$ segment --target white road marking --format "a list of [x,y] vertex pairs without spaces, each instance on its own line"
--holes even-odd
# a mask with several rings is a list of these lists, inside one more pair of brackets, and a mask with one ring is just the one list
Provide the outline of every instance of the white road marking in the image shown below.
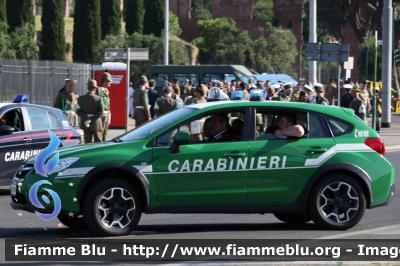
[[317,238],[315,239],[343,239],[351,236],[364,235],[362,236],[374,234],[392,235],[398,233],[400,233],[400,230],[399,225],[390,225],[392,226],[388,226],[371,229],[367,229],[358,231],[351,232],[340,234]]

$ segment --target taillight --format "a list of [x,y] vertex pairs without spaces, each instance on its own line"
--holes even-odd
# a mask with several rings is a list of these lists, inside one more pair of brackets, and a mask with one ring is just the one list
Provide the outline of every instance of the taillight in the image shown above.
[[378,153],[383,156],[385,156],[385,148],[384,143],[382,139],[377,137],[373,137],[375,138],[369,138],[365,139],[364,143],[372,149]]

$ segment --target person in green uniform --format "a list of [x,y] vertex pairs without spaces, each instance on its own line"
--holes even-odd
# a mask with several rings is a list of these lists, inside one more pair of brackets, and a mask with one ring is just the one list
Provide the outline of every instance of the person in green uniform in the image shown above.
[[110,98],[109,89],[111,85],[112,79],[112,77],[110,73],[106,72],[104,72],[101,77],[101,86],[98,87],[96,91],[96,95],[98,95],[102,100],[102,104],[104,109],[103,128],[103,140],[105,141],[107,136],[109,125],[111,121],[110,102]]
[[66,83],[66,90],[58,94],[53,105],[53,107],[61,110],[69,120],[72,126],[76,126],[77,122],[75,110],[76,108],[76,101],[79,96],[80,95],[75,94],[74,92],[76,88],[76,81],[72,79],[68,79],[70,80]]
[[329,105],[329,100],[324,97],[325,89],[322,84],[318,83],[315,83],[314,86],[317,92],[316,101],[317,104],[325,105]]
[[146,76],[141,76],[139,82],[139,88],[136,89],[133,94],[133,99],[135,110],[134,116],[135,122],[135,126],[137,127],[147,122],[147,121],[151,121],[151,117],[149,101],[148,94],[146,88],[148,84],[148,80]]

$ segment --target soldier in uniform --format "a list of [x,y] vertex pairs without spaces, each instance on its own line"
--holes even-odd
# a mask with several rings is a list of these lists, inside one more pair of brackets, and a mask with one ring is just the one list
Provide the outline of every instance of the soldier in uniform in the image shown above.
[[316,102],[318,104],[325,105],[329,105],[329,100],[324,97],[325,89],[322,84],[318,83],[315,83],[314,85],[316,89],[317,93]]
[[135,90],[133,95],[133,99],[135,108],[134,118],[136,127],[137,127],[151,120],[151,116],[149,103],[148,94],[146,89],[147,83],[148,85],[148,80],[146,76],[141,76],[139,82],[140,87]]
[[296,102],[298,101],[300,94],[300,86],[298,85],[296,86],[295,86],[292,94],[292,98],[291,101]]
[[102,102],[102,98],[95,94],[98,87],[96,80],[90,80],[87,85],[88,87],[88,93],[78,98],[77,114],[81,119],[80,127],[84,132],[84,139],[85,143],[92,143],[92,139],[94,138],[94,142],[103,142],[103,128],[104,124],[103,122],[104,116]]
[[[204,125],[205,118],[199,118],[201,119],[192,122],[190,126],[191,138],[192,141],[202,141],[203,139],[202,132]],[[205,97],[205,91],[204,87],[200,85],[196,89],[194,93],[195,98],[195,102],[196,104],[201,103],[206,103],[207,101]]]
[[101,77],[101,86],[97,88],[96,93],[102,100],[102,104],[104,109],[103,130],[103,140],[106,140],[109,125],[111,120],[110,105],[110,97],[108,88],[110,88],[112,80],[111,75],[110,73],[106,72],[104,72]]
[[[367,112],[371,110],[370,96],[369,89],[368,91],[366,86],[367,84],[364,80],[359,87],[360,91],[359,98],[364,102]],[[364,121],[367,122],[366,117]]]
[[334,80],[332,79],[329,80],[329,84],[326,88],[325,93],[325,97],[328,101],[330,106],[332,104],[334,100],[337,96],[337,92]]
[[163,83],[164,81],[162,91],[172,85],[170,83],[168,80],[168,76],[164,76],[163,79]]
[[57,95],[53,107],[62,110],[63,112],[69,120],[72,126],[76,126],[77,121],[76,120],[75,110],[76,104],[76,100],[79,96],[74,93],[74,92],[76,88],[76,81],[72,79],[71,79],[67,82],[65,91]]
[[185,101],[186,97],[191,94],[192,88],[192,84],[191,80],[187,79],[185,79],[185,81],[183,85],[183,90],[181,98]]
[[178,108],[179,104],[177,100],[175,100],[172,98],[173,92],[172,88],[170,87],[163,91],[163,97],[156,100],[154,109],[157,116],[160,116],[173,110]]
[[173,79],[172,83],[172,87],[174,94],[178,95],[179,96],[181,95],[181,91],[179,85],[176,83],[178,82],[177,79]]
[[278,101],[284,101],[288,102],[292,100],[291,99],[290,95],[291,95],[293,90],[292,88],[292,84],[290,83],[285,83],[284,87],[284,91],[282,96],[281,94],[278,98]]
[[231,132],[230,128],[229,119],[227,115],[225,114],[214,114],[212,117],[211,122],[212,128],[211,132],[214,136],[208,139],[207,138],[207,142],[216,142],[233,141],[236,139],[235,135]]
[[364,102],[359,96],[361,91],[359,88],[355,87],[352,88],[352,93],[353,99],[350,104],[350,108],[354,110],[356,115],[361,119],[365,121],[366,121],[366,107]]

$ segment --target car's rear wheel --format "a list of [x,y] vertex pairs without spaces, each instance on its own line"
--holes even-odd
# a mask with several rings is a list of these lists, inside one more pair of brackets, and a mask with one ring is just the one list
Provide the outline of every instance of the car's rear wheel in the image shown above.
[[83,214],[86,222],[90,227],[91,231],[98,235],[109,236],[119,236],[129,234],[138,223],[141,216],[141,202],[140,197],[133,185],[123,179],[115,178],[109,178],[95,184],[88,192],[86,198],[85,196]]
[[287,212],[285,213],[274,213],[274,216],[279,220],[286,223],[291,224],[303,224],[308,222],[312,220],[310,216],[307,212]]
[[83,217],[73,217],[77,215],[72,216],[61,214],[57,216],[57,217],[62,224],[70,228],[75,229],[87,229],[87,226]]
[[324,177],[316,183],[311,192],[309,200],[309,209],[311,217],[315,224],[324,229],[337,230],[346,230],[356,225],[360,221],[364,214],[366,207],[366,202],[364,190],[358,182],[351,176],[344,174],[338,174],[330,174]]

